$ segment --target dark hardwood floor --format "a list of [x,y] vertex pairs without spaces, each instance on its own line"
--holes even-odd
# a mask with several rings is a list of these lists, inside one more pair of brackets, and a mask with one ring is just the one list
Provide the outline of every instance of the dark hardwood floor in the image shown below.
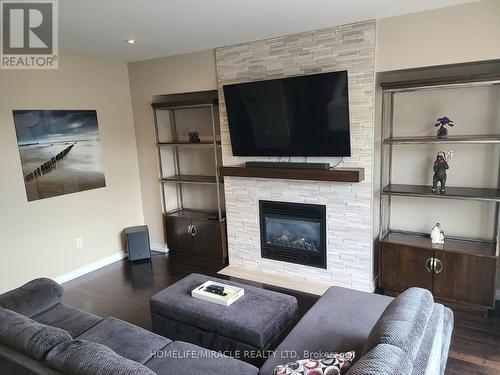
[[[149,303],[149,297],[171,284],[192,273],[200,273],[290,294],[297,297],[299,304],[299,318],[318,300],[317,296],[235,278],[218,275],[217,272],[221,267],[198,261],[177,258],[159,253],[153,253],[152,262],[146,261],[131,264],[126,260],[113,264],[64,284],[65,290],[64,303],[104,317],[113,316],[150,330],[151,326]],[[500,374],[500,307],[486,317],[475,314],[455,311],[455,324],[446,375],[482,374],[487,375]]]

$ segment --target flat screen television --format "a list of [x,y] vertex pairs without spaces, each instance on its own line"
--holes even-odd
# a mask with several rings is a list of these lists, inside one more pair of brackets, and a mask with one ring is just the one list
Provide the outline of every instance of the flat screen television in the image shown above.
[[239,156],[351,156],[347,71],[334,72],[228,85],[223,86],[228,121],[233,154]]

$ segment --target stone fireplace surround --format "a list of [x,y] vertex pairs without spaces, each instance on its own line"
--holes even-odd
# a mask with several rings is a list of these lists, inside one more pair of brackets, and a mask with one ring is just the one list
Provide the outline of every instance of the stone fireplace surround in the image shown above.
[[[230,266],[261,273],[286,276],[293,280],[314,281],[366,291],[374,291],[374,258],[373,187],[375,72],[375,21],[371,21],[224,47],[216,49],[216,62],[219,92],[223,166],[238,165],[250,160],[295,161],[316,161],[337,164],[340,158],[258,158],[236,157],[232,154],[222,86],[226,84],[342,70],[348,70],[352,156],[343,160],[338,167],[365,169],[365,180],[359,183],[325,182],[295,180],[225,177],[225,191],[229,260]],[[327,267],[323,269],[261,258],[259,200],[326,205],[326,217]]]

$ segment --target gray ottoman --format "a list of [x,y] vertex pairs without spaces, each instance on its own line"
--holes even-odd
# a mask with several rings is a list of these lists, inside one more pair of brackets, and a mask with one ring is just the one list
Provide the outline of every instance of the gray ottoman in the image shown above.
[[[296,297],[198,274],[192,274],[170,286],[153,296],[150,300],[153,327],[153,331],[172,340],[179,340],[188,342],[254,363],[259,363],[264,353],[296,317],[298,309]],[[209,280],[215,281],[244,288],[245,295],[228,307],[191,297],[191,290]]]

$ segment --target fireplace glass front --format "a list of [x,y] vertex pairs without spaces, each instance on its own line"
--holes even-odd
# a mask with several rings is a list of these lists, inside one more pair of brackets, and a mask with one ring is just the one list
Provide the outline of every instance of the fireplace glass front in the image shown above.
[[325,206],[317,205],[267,201],[260,201],[261,245],[261,257],[312,266],[326,269],[326,241]]

